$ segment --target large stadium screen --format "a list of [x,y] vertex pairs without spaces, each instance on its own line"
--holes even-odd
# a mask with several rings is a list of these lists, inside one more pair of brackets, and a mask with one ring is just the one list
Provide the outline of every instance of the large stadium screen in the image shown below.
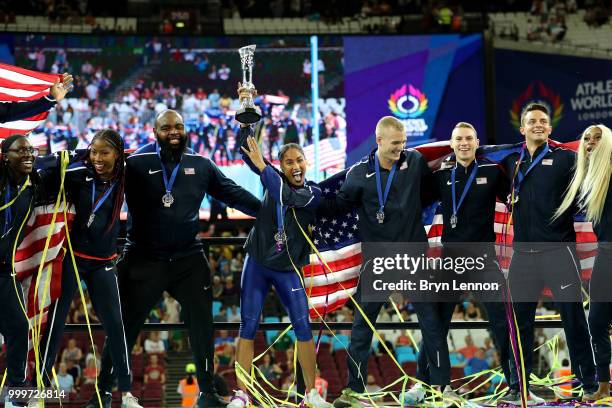
[[381,116],[391,115],[403,121],[407,130],[407,145],[412,146],[448,139],[455,124],[461,121],[471,122],[478,130],[481,143],[486,143],[484,85],[482,37],[478,34],[464,36],[453,35],[345,37],[343,43],[345,64],[344,89],[348,127],[348,163],[357,161],[371,150],[374,144],[374,129]]
[[[0,37],[0,61],[33,70],[56,73],[69,72],[76,78],[74,91],[31,133],[32,142],[48,152],[85,147],[98,129],[109,127],[118,130],[124,139],[126,148],[135,149],[154,140],[152,128],[155,115],[168,108],[179,110],[184,118],[191,148],[214,161],[230,177],[257,195],[263,195],[260,180],[243,164],[236,138],[239,127],[233,116],[239,106],[236,89],[243,76],[238,48],[256,43],[253,81],[259,93],[255,101],[262,109],[263,119],[256,127],[256,134],[266,158],[275,163],[279,146],[290,141],[301,144],[311,165],[318,160],[321,179],[342,170],[369,152],[375,146],[373,134],[377,120],[386,115],[395,116],[407,125],[409,146],[447,139],[455,122],[470,121],[484,134],[484,84],[481,35],[319,37],[317,72],[312,69],[310,38],[303,36],[279,37],[174,37],[39,35],[8,34]],[[319,87],[318,115],[313,120],[311,89],[313,74]],[[313,129],[319,132],[319,155],[314,157]],[[209,203],[207,198],[202,204],[201,218],[207,219]],[[230,212],[230,216],[241,217],[239,213]]]

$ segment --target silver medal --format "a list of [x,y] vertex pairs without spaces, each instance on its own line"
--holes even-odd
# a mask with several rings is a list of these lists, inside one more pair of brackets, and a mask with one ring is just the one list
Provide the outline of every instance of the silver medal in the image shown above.
[[283,230],[282,232],[276,232],[274,236],[274,238],[277,244],[281,244],[282,245],[286,239],[286,235]]
[[457,218],[456,214],[452,214],[450,218],[450,224],[452,229],[456,228],[457,224]]
[[169,192],[165,192],[167,193],[162,196],[162,202],[164,206],[164,207],[169,208],[174,203],[174,199],[173,195]]
[[275,233],[274,238],[276,242],[275,247],[277,252],[282,252],[284,244],[284,241],[286,241],[286,236],[284,232],[285,231],[279,231]]
[[380,211],[380,210],[376,212],[376,219],[377,219],[379,224],[383,224],[384,223],[385,215],[384,211]]
[[88,219],[87,224],[86,224],[88,228],[90,227],[95,219],[95,213],[91,213]]

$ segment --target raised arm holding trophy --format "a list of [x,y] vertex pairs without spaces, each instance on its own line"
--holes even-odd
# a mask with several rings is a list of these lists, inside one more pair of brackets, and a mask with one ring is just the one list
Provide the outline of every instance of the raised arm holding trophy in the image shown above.
[[262,116],[260,108],[254,105],[253,97],[257,94],[255,88],[252,82],[252,77],[254,61],[254,52],[257,45],[249,45],[239,49],[243,76],[242,82],[238,87],[250,92],[243,98],[241,93],[240,99],[241,107],[237,111],[235,117],[238,122],[247,125],[258,122]]

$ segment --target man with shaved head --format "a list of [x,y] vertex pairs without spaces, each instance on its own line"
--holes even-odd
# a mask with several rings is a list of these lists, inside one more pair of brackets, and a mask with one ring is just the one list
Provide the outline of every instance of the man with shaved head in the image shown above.
[[[258,199],[226,177],[212,161],[197,154],[186,146],[187,140],[182,116],[174,110],[165,110],[156,116],[154,128],[156,141],[142,147],[126,160],[126,179],[125,194],[131,220],[123,259],[118,263],[121,306],[128,348],[131,349],[151,309],[161,300],[164,290],[180,302],[185,322],[189,329],[189,337],[201,392],[196,407],[217,407],[226,405],[216,394],[213,378],[213,365],[214,339],[213,330],[211,276],[209,266],[198,237],[200,206],[206,194],[250,215],[255,215],[260,207]],[[111,358],[105,346],[99,382],[103,407],[111,407],[113,378]],[[87,407],[99,407],[98,396],[94,395]]]

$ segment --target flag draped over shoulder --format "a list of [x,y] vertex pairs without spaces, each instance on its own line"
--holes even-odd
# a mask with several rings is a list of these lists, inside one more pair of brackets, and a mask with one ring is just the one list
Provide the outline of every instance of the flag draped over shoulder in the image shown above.
[[[362,259],[361,252],[361,241],[359,236],[357,211],[355,209],[350,212],[336,216],[318,219],[313,232],[313,242],[331,271],[326,268],[317,254],[311,254],[309,264],[302,269],[306,291],[309,295],[310,305],[310,314],[313,318],[341,308],[356,291]],[[597,246],[597,241],[590,222],[585,221],[584,216],[579,214],[575,218],[578,254],[580,258],[583,279],[590,278]],[[497,201],[494,227],[497,243],[512,244],[513,231],[510,216],[505,204]],[[439,242],[442,238],[443,222],[439,202],[425,209],[422,216],[429,242]],[[438,170],[442,162],[453,153],[448,142],[438,142],[415,147],[424,156],[431,170]],[[477,157],[497,164],[510,154],[521,151],[521,143],[513,145],[485,146],[478,148]],[[346,170],[320,183],[325,198],[331,198],[337,194],[346,176]],[[561,144],[551,140],[549,145],[562,147],[575,151],[578,147],[578,142]],[[503,268],[508,266],[512,252],[510,247],[499,261]]]
[[[40,337],[46,327],[48,311],[50,307],[59,297],[61,293],[61,282],[62,264],[65,254],[66,226],[69,229],[75,216],[74,207],[56,198],[52,204],[37,204],[33,207],[27,220],[23,227],[23,240],[15,251],[14,268],[18,280],[22,283],[26,312],[31,327],[36,329],[30,331],[29,354],[30,363],[34,361],[33,347],[34,343],[33,335]],[[47,165],[58,166],[57,171],[61,168],[59,155],[52,155],[36,159],[35,165],[39,169],[46,169]],[[66,164],[77,159],[77,155],[73,152],[69,154],[64,152]],[[56,202],[59,203],[56,210]]]
[[[62,263],[65,251],[63,247],[66,236],[65,223],[71,224],[75,214],[72,207],[68,207],[65,218],[63,211],[63,205],[60,204],[54,223],[53,218],[54,205],[48,205],[38,206],[33,209],[25,227],[24,238],[17,250],[15,256],[15,270],[17,274],[17,278],[22,283],[26,309],[28,318],[32,327],[38,327],[41,323],[42,333],[47,322],[47,313],[50,306],[61,295],[61,279]],[[49,244],[45,252],[45,245],[48,237],[50,237]],[[31,340],[28,348],[31,350],[33,345]],[[43,263],[42,270],[39,266]]]
[[[38,72],[0,63],[0,103],[5,102],[24,102],[38,99],[49,94],[49,89],[60,76],[56,74],[51,74]],[[16,133],[26,134],[41,125],[48,116],[48,111],[22,120],[13,121],[4,123],[0,123],[0,140]],[[38,145],[41,143],[32,143]]]
[[[46,323],[47,311],[52,302],[59,297],[61,289],[61,266],[64,252],[62,248],[65,237],[65,222],[70,223],[75,216],[72,207],[67,210],[67,219],[64,218],[63,208],[60,204],[54,223],[53,221],[54,205],[41,205],[33,208],[24,227],[24,239],[15,252],[15,270],[17,277],[22,283],[27,316],[32,326]],[[25,102],[35,100],[48,95],[50,88],[61,76],[55,74],[42,73],[5,64],[0,64],[0,102]],[[16,133],[26,134],[41,125],[48,116],[48,111],[24,119],[0,124],[0,140]],[[34,146],[46,145],[46,139],[41,141],[31,141]],[[45,252],[45,244],[48,236],[50,237],[48,248]],[[32,331],[30,331],[30,352],[32,351]],[[34,356],[30,353],[30,360]]]

